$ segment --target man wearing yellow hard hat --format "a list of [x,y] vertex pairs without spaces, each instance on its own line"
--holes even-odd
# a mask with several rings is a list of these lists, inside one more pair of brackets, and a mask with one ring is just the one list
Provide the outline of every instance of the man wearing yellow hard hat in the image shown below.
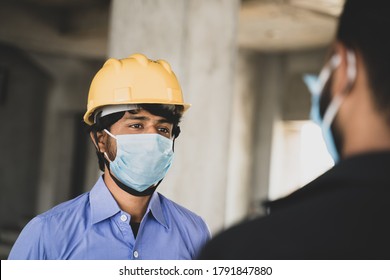
[[153,61],[141,54],[135,54],[122,60],[109,59],[95,76],[91,84],[88,99],[87,111],[84,116],[84,121],[89,127],[91,138],[96,148],[100,169],[104,172],[90,191],[72,200],[61,204],[31,220],[23,230],[11,251],[8,259],[194,259],[210,237],[209,229],[202,218],[154,191],[163,179],[172,163],[174,142],[180,132],[179,123],[182,115],[191,105],[184,103],[180,85],[169,64],[164,60]]

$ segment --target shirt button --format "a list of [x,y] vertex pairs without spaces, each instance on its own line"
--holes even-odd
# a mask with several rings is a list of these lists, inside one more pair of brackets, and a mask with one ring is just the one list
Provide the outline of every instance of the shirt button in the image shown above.
[[127,220],[127,216],[123,214],[123,216],[122,214],[120,218],[121,220],[121,221],[125,222]]
[[134,258],[138,258],[139,256],[139,255],[138,251],[134,251],[133,254]]

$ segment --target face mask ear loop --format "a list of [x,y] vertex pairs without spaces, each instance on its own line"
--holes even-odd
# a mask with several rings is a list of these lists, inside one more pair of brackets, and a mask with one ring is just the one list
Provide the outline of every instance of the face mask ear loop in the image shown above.
[[106,129],[103,130],[110,136],[115,139],[117,139],[117,137],[111,133]]
[[[103,130],[111,137],[115,139],[117,139],[116,136],[115,136],[106,129]],[[111,163],[112,162],[108,156],[108,155],[105,151],[104,153],[105,159],[109,162],[107,163]],[[109,166],[109,164],[106,165]]]
[[[333,121],[333,120],[339,109],[344,99],[344,95],[351,89],[355,81],[357,72],[356,69],[356,60],[354,52],[351,50],[347,50],[347,78],[348,80],[347,85],[343,93],[336,96],[329,106],[323,118],[324,125],[330,125]],[[331,63],[332,67],[329,67],[330,72],[331,72],[340,65],[341,61],[340,56],[338,55],[331,58]]]
[[173,130],[173,140],[172,151],[174,152],[175,141],[178,137],[181,131],[180,128],[180,126],[175,126]]
[[336,95],[338,96],[334,97],[332,101],[328,107],[324,115],[323,120],[324,129],[331,125],[344,99],[344,95]]
[[108,156],[106,152],[104,152],[105,159],[110,163],[112,162]]
[[338,67],[340,65],[341,61],[340,55],[336,54],[334,55],[333,55],[327,64],[320,73],[318,79],[317,87],[315,90],[315,92],[319,95],[321,95],[326,83],[327,83],[334,69]]
[[356,57],[354,51],[350,50],[347,50],[347,64],[348,62],[347,70],[347,74],[348,82],[347,87],[345,91],[349,91],[351,90],[353,85],[355,82],[357,76]]
[[161,179],[158,183],[154,185],[154,188],[157,188],[163,180],[165,178]]
[[97,130],[96,132],[95,130],[93,134],[95,142],[95,147],[98,152],[101,153],[98,142]]

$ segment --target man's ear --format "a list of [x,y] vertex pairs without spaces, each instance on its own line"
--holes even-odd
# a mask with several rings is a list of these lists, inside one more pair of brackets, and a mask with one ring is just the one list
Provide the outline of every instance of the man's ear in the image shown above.
[[103,153],[106,152],[106,147],[107,135],[101,131],[96,132],[96,134],[93,134],[95,133],[91,131],[90,134],[90,136],[95,146],[98,151]]
[[348,53],[348,48],[342,43],[336,41],[335,48],[335,54],[340,57],[340,64],[335,70],[333,74],[332,85],[332,91],[335,95],[340,94],[347,94],[351,91],[351,87],[353,86],[351,79],[351,70],[356,71],[356,57],[351,57],[351,53]]

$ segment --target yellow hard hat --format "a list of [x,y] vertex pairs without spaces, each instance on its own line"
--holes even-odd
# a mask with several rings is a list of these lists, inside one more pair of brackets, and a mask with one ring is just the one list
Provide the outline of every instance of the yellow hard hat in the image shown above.
[[84,121],[89,125],[94,124],[94,114],[97,109],[110,105],[151,103],[156,104],[161,104],[182,105],[185,112],[191,105],[184,102],[181,88],[177,79],[168,62],[161,60],[154,61],[141,54],[134,54],[127,58],[118,60],[112,58],[108,59],[92,80],[88,97],[87,111],[84,116]]

